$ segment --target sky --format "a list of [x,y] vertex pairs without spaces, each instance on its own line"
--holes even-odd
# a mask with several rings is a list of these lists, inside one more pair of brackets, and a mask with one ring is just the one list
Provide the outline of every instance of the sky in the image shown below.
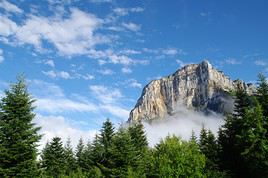
[[8,88],[9,84],[16,81],[16,76],[23,73],[26,77],[29,91],[36,100],[36,123],[42,126],[43,143],[54,136],[69,137],[75,142],[79,137],[90,138],[101,128],[102,122],[108,118],[117,125],[123,123],[128,119],[129,111],[133,108],[145,85],[152,80],[171,74],[183,66],[190,63],[199,63],[204,59],[208,60],[215,68],[222,71],[233,79],[239,78],[247,82],[256,82],[258,72],[268,75],[268,10],[268,1],[264,0],[251,1],[247,0],[226,1],[205,0],[201,1],[187,0],[171,0],[167,1],[155,0],[67,0],[0,0],[0,96],[3,96],[3,91]]

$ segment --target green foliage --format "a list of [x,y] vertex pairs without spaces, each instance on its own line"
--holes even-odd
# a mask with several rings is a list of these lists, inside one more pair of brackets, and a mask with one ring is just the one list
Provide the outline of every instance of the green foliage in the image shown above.
[[131,137],[130,135],[125,129],[121,128],[116,134],[113,141],[113,158],[114,168],[113,170],[114,174],[119,176],[120,177],[124,177],[122,176],[127,175],[128,169],[132,164],[135,164],[137,158],[135,153],[135,149],[131,139]]
[[76,156],[77,164],[79,167],[83,167],[83,157],[84,145],[83,140],[84,139],[80,138],[78,144],[76,148]]
[[41,165],[44,172],[44,175],[55,178],[58,178],[65,173],[66,167],[65,151],[62,144],[61,138],[55,136],[49,144],[48,142],[42,152],[41,159],[42,157]]
[[197,144],[190,142],[183,141],[179,138],[174,136],[171,137],[169,136],[158,144],[153,152],[154,160],[153,159],[154,165],[154,173],[153,177],[163,177],[167,178],[184,177],[204,177],[205,160],[205,156],[201,153]]
[[34,112],[33,114],[34,107],[32,106],[34,101],[28,93],[24,78],[22,75],[18,79],[17,83],[13,84],[10,89],[5,91],[5,95],[2,99],[0,105],[0,177],[36,177],[38,174],[36,158],[37,156],[37,142],[40,140],[41,136],[37,133],[40,128],[35,126],[36,125],[32,122],[35,116]]
[[64,148],[64,157],[66,164],[66,174],[69,175],[77,169],[77,166],[75,156],[73,150],[71,146],[71,141],[69,137]]
[[268,83],[265,76],[263,74],[259,74],[258,77],[259,78],[257,92],[257,98],[263,110],[263,115],[266,117],[268,117]]
[[264,127],[264,118],[262,110],[260,105],[259,104],[255,107],[247,110],[243,124],[242,130],[240,135],[237,136],[238,138],[239,145],[244,145],[244,146],[241,151],[241,153],[246,164],[247,162],[246,167],[249,171],[249,177],[263,177],[263,178],[268,176],[268,140],[266,136],[267,130],[268,129]]

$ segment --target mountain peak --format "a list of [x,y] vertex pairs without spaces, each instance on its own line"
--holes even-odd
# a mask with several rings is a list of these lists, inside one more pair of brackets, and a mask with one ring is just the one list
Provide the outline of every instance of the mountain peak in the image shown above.
[[[182,104],[189,109],[192,109],[207,112],[211,111],[221,113],[228,113],[233,111],[233,102],[232,98],[229,94],[229,91],[235,89],[236,82],[233,81],[223,73],[213,68],[211,64],[206,60],[205,60],[198,64],[190,64],[183,67],[171,75],[151,82],[144,88],[141,96],[133,109],[130,113],[129,121],[151,120],[158,119],[164,119],[168,115],[174,115],[178,109]],[[247,85],[242,83],[242,86],[246,89]]]

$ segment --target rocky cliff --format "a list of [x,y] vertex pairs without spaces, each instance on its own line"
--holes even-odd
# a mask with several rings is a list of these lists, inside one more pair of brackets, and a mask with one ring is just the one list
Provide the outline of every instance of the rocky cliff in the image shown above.
[[153,80],[144,88],[141,96],[138,100],[136,105],[130,113],[129,122],[143,120],[163,119],[168,115],[173,115],[180,106],[184,105],[188,108],[200,111],[209,112],[227,113],[232,111],[233,107],[233,100],[229,93],[229,91],[234,89],[237,84],[245,89],[250,93],[252,92],[254,87],[239,80],[233,81],[223,73],[217,70],[207,61],[204,61],[199,64],[190,64],[180,69],[173,74],[158,80]]

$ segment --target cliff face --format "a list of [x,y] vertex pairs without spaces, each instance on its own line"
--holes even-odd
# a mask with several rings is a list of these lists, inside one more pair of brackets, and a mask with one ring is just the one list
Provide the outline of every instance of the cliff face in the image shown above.
[[250,86],[240,81],[233,81],[221,72],[214,69],[208,61],[204,61],[199,64],[191,64],[186,66],[169,76],[151,82],[144,88],[141,96],[138,100],[136,105],[130,113],[129,122],[143,120],[164,119],[166,115],[173,115],[181,104],[185,105],[187,108],[202,111],[208,112],[212,111],[222,113],[231,112],[233,108],[233,102],[232,98],[228,93],[228,91],[233,90],[238,83],[242,87],[250,93],[252,90]]

